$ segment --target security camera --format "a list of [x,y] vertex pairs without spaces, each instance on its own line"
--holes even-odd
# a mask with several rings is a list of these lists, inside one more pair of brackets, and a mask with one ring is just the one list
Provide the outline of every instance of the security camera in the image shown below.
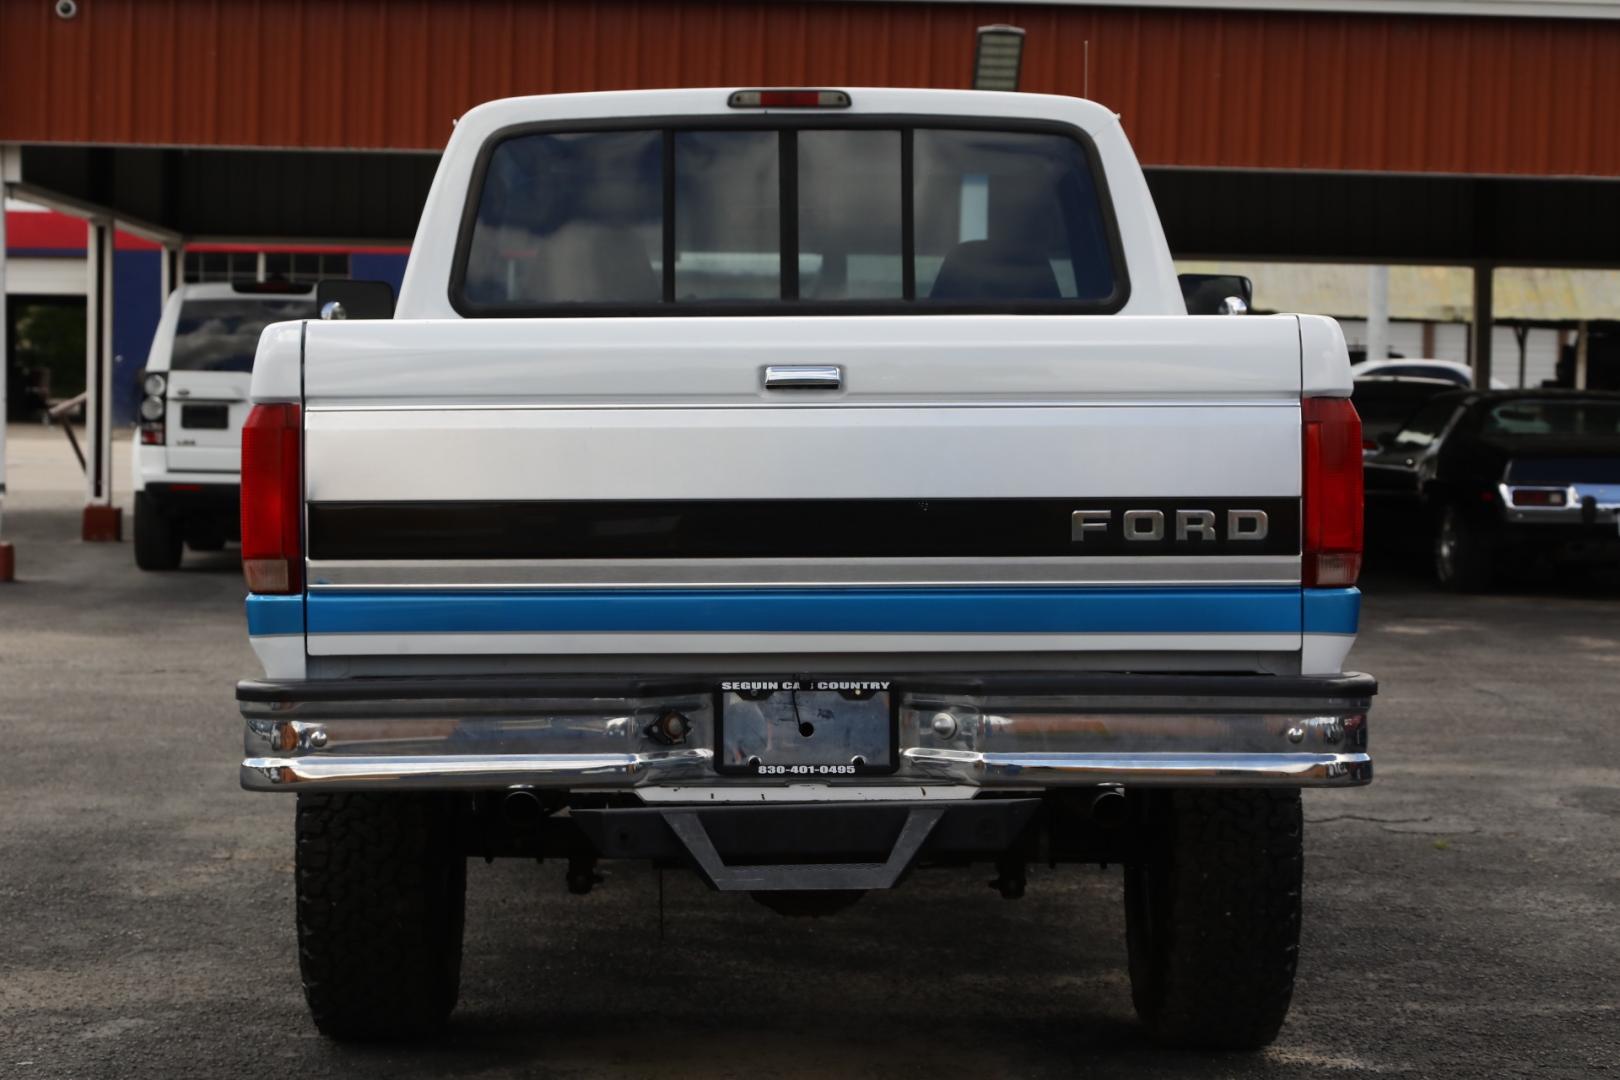
[[56,0],[54,7],[55,13],[60,19],[71,20],[77,16],[79,9],[79,5],[76,0]]

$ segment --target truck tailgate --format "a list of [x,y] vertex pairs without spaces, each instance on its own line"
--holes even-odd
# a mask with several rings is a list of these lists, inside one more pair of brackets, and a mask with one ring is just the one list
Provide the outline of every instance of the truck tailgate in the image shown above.
[[[1303,631],[1299,549],[1301,343],[1295,318],[898,317],[463,320],[306,324],[304,352],[308,655],[349,659],[496,656],[598,669],[651,657],[670,669],[734,658],[736,671],[793,662],[840,670],[897,664],[1095,665],[1296,670]],[[763,369],[787,364],[839,367],[837,389],[765,389]]]

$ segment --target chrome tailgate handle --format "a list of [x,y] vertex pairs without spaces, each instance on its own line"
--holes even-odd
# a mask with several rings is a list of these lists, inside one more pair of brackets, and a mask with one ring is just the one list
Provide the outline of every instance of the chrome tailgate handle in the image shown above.
[[838,365],[774,365],[765,367],[764,384],[766,389],[840,389],[842,373]]

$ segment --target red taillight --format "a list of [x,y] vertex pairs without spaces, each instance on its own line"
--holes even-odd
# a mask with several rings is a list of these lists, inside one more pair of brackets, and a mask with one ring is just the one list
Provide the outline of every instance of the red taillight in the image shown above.
[[301,408],[294,404],[261,404],[253,407],[243,427],[241,470],[241,538],[243,570],[250,593],[284,594],[301,592]]
[[1363,550],[1363,491],[1361,422],[1351,402],[1343,398],[1306,398],[1302,403],[1303,439],[1303,584],[1307,587],[1340,587],[1353,585],[1357,581]]

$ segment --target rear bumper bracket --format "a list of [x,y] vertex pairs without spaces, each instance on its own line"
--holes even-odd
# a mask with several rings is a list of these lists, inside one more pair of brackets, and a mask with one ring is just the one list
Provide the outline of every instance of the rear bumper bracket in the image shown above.
[[685,846],[705,878],[719,891],[858,890],[887,889],[893,887],[913,862],[945,811],[943,806],[911,807],[898,839],[884,863],[841,863],[750,865],[729,866],[723,862],[697,812],[686,810],[664,812],[664,820]]
[[892,888],[921,857],[951,859],[995,857],[1021,843],[1042,803],[1039,798],[990,798],[965,801],[680,806],[570,810],[569,815],[599,857],[689,861],[714,888],[720,891],[783,891],[870,890]]

